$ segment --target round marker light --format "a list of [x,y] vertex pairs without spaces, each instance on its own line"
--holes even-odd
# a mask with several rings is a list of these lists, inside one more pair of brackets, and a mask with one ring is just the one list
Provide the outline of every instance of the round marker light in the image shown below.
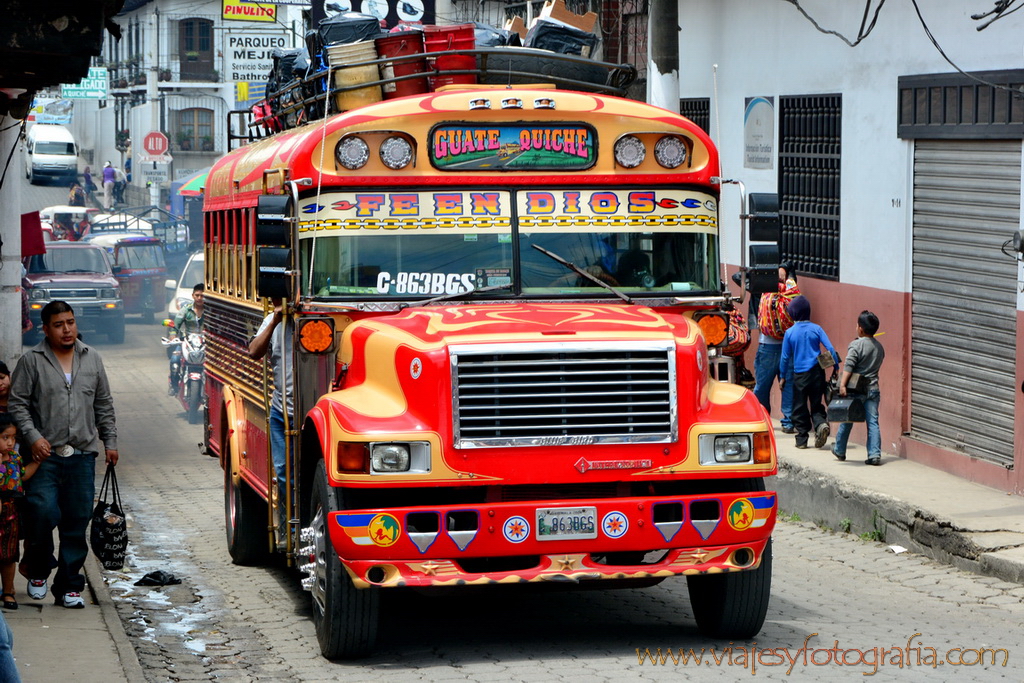
[[369,148],[366,142],[358,137],[347,137],[340,141],[336,148],[336,159],[340,165],[349,170],[357,170],[363,167],[368,162],[369,156]]
[[657,141],[654,150],[655,158],[660,165],[666,168],[673,169],[678,167],[685,163],[687,156],[687,151],[684,143],[680,138],[673,136],[664,136]]
[[331,325],[328,321],[321,319],[317,319],[308,321],[302,324],[299,330],[299,336],[301,345],[303,349],[311,353],[322,353],[326,351],[331,347],[333,340],[333,329]]
[[384,140],[380,147],[379,151],[381,160],[384,165],[393,170],[399,170],[407,166],[411,162],[413,154],[412,146],[408,140],[399,136],[393,136]]
[[646,149],[640,139],[634,136],[628,135],[619,139],[614,146],[614,154],[616,162],[621,166],[627,168],[635,168],[645,161],[646,153]]
[[706,344],[711,347],[720,345],[726,341],[728,329],[728,324],[724,316],[714,314],[710,314],[702,317],[696,321],[705,339]]

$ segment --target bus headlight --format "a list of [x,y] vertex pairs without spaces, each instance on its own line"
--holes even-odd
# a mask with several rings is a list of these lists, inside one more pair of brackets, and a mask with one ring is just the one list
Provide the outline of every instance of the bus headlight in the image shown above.
[[642,141],[637,137],[630,135],[626,135],[617,140],[614,146],[614,156],[617,164],[625,168],[635,168],[644,162],[646,155],[646,149]]
[[408,448],[402,444],[374,444],[371,449],[371,467],[374,472],[404,472],[409,470],[410,462],[410,454]]
[[399,136],[393,136],[386,139],[381,143],[379,152],[382,163],[389,168],[393,170],[399,170],[405,167],[412,161],[413,153],[412,146],[408,140]]
[[370,473],[375,475],[388,474],[421,474],[430,472],[430,442],[417,442],[373,442],[369,443],[370,457]]
[[369,156],[369,146],[362,138],[351,136],[343,139],[337,144],[336,151],[336,159],[340,165],[349,170],[357,170],[363,167],[368,162]]
[[654,152],[655,158],[660,165],[666,168],[671,169],[679,167],[686,161],[687,155],[687,150],[683,141],[679,138],[675,136],[664,136],[657,141],[654,148]]
[[703,434],[698,437],[699,449],[699,460],[701,465],[752,463],[752,451],[751,436],[747,434]]

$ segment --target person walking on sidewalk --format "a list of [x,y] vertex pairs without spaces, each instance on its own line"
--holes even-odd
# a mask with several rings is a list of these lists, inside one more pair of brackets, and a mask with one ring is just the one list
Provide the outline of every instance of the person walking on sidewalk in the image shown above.
[[[67,302],[58,300],[48,303],[41,311],[44,339],[21,357],[13,374],[9,408],[30,451],[22,457],[40,464],[34,476],[25,485],[26,493],[23,517],[25,524],[24,556],[19,570],[28,580],[28,597],[39,600],[46,596],[48,578],[55,565],[57,569],[52,588],[56,604],[68,608],[84,608],[85,577],[81,573],[88,552],[87,531],[95,494],[95,460],[102,451],[108,464],[114,465],[118,462],[117,434],[113,401],[105,369],[98,352],[77,339],[78,330],[73,309]],[[59,550],[54,559],[53,529],[59,528]]]
[[829,435],[829,426],[826,409],[823,403],[826,386],[824,369],[819,362],[822,346],[831,355],[834,364],[838,364],[839,358],[827,335],[819,325],[810,321],[811,313],[810,303],[803,295],[795,297],[789,305],[788,311],[795,324],[786,331],[783,341],[778,373],[785,379],[791,372],[794,392],[792,414],[793,423],[796,434],[796,448],[807,448],[809,433],[813,430],[815,434],[815,447],[820,448],[825,445]]
[[[881,442],[878,415],[880,392],[878,377],[879,370],[884,360],[885,353],[882,345],[875,337],[879,327],[879,319],[873,312],[865,310],[858,316],[857,331],[857,338],[850,343],[842,373],[839,382],[838,391],[841,396],[847,396],[849,392],[848,385],[853,374],[858,373],[866,385],[863,392],[863,399],[867,432],[867,454],[866,465],[881,466]],[[853,424],[845,421],[839,425],[832,449],[833,454],[839,461],[845,461],[848,440]]]
[[38,467],[38,463],[33,462],[23,466],[21,457],[16,448],[17,430],[13,416],[6,412],[0,412],[0,580],[2,584],[0,595],[0,604],[5,609],[14,610],[18,609],[14,586],[16,565],[19,558],[19,508],[17,499],[24,497],[23,482],[30,478]]
[[106,161],[102,170],[103,200],[103,208],[108,211],[112,208],[114,197],[114,186],[116,178],[116,173],[110,162]]
[[[787,311],[788,306],[792,300],[801,294],[789,263],[783,263],[779,269],[778,291],[763,294],[758,307],[757,320],[760,331],[760,336],[754,362],[755,385],[753,390],[756,397],[767,412],[771,415],[770,394],[776,378],[785,378],[779,372],[782,343],[785,332],[794,324]],[[781,393],[781,425],[784,433],[793,433],[792,411],[793,399],[793,383],[780,381]]]

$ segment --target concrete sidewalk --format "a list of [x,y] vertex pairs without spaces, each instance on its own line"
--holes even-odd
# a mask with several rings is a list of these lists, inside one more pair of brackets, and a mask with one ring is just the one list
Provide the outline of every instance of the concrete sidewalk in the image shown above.
[[845,463],[831,455],[832,436],[823,449],[796,449],[794,436],[784,434],[775,422],[780,471],[774,485],[779,493],[779,507],[783,512],[798,514],[802,520],[858,535],[867,534],[890,545],[898,545],[962,569],[1024,584],[1024,498],[994,489],[885,453],[880,467],[865,465],[866,450],[863,445],[850,443]]
[[[853,535],[865,534],[964,569],[1024,584],[1024,498],[999,491],[887,454],[881,467],[865,466],[864,446],[850,444],[847,462],[838,462],[829,451],[832,439],[824,449],[795,449],[794,438],[775,429],[780,462],[779,476],[767,483],[778,491],[780,511]],[[25,580],[19,576],[16,585],[20,610],[2,612],[14,634],[14,654],[24,683],[73,680],[77,683],[141,682],[145,680],[139,661],[120,621],[97,562],[91,553],[85,566],[88,585],[87,604],[84,610],[70,610],[55,606],[51,595],[41,601],[30,600],[25,593]]]
[[85,609],[67,609],[55,605],[51,594],[43,600],[33,600],[26,595],[26,580],[18,574],[16,581],[16,597],[20,607],[16,610],[1,610],[14,635],[13,649],[18,670],[24,683],[49,683],[62,680],[80,683],[142,682],[146,680],[131,643],[121,623],[97,562],[91,552],[85,564],[87,588],[83,596],[86,602]]

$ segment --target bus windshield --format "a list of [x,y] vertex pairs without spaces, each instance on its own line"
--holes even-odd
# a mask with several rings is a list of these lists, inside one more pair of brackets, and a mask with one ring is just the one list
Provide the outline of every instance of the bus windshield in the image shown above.
[[604,283],[630,292],[669,296],[684,292],[714,292],[719,290],[716,209],[713,198],[700,192],[672,190],[642,192],[605,190],[588,193],[576,190],[552,192],[337,193],[305,200],[302,209],[299,228],[303,294],[314,297],[421,297],[455,294],[485,287],[509,287],[509,294],[606,296],[608,291],[532,246],[536,245],[567,260]]

